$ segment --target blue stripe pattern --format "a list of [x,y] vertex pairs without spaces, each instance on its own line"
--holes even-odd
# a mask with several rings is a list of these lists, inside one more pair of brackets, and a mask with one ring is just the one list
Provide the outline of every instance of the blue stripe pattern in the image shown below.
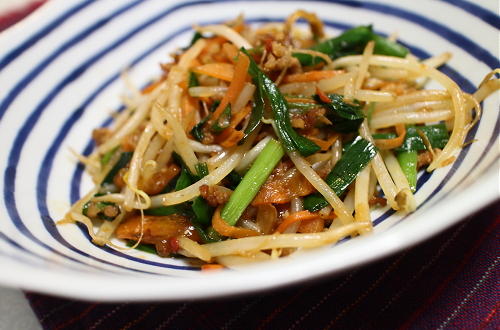
[[[16,84],[13,89],[9,91],[9,92],[0,105],[0,120],[1,120],[5,112],[18,95],[40,74],[52,63],[64,53],[69,50],[74,46],[78,44],[107,24],[115,18],[138,5],[143,1],[139,0],[128,4],[112,14],[97,21],[92,25],[80,32],[63,44],[55,51],[44,60],[39,63],[33,70]],[[75,73],[75,79],[79,74]]]
[[[222,1],[197,1],[187,4],[182,4],[168,9],[145,22],[127,33],[111,45],[81,64],[56,86],[36,108],[22,128],[15,141],[9,157],[9,165],[5,173],[5,185],[4,196],[12,221],[21,232],[34,241],[40,243],[47,248],[48,246],[36,239],[32,233],[26,228],[17,212],[14,196],[16,169],[22,149],[33,127],[44,110],[63,89],[68,84],[76,79],[103,56],[135,34],[181,8],[201,4],[221,2]],[[85,256],[108,264],[112,263],[92,257],[77,249],[63,239],[53,224],[46,204],[47,180],[51,172],[53,160],[61,144],[75,123],[79,120],[89,103],[117,78],[118,73],[109,78],[83,102],[64,124],[45,157],[38,176],[37,197],[38,205],[47,231],[58,241],[70,249]],[[498,60],[486,51],[468,39],[440,24],[418,15],[395,7],[373,3],[363,3],[352,1],[324,1],[352,7],[360,7],[390,15],[401,17],[420,25],[449,40],[479,60],[492,67],[498,66]],[[44,66],[53,61],[64,52],[78,43],[80,38],[84,38],[89,36],[109,21],[126,11],[138,5],[141,1],[135,1],[123,7],[106,18],[92,25],[70,40],[40,64],[12,90],[0,106],[0,119],[8,107],[24,88],[42,71]],[[129,256],[109,248],[105,248],[107,252],[139,262],[161,267],[193,270],[197,267],[182,267],[151,262]],[[91,2],[83,2],[51,23],[44,31],[53,30],[59,24],[89,4]],[[444,70],[468,92],[474,89],[473,85],[466,79],[450,68],[446,66]],[[82,167],[78,165],[73,175],[71,186],[71,200],[75,199],[78,194],[82,171]],[[186,31],[186,27],[159,42],[135,59],[131,65],[139,63],[143,58],[169,41],[178,33]],[[455,172],[454,169],[459,167],[467,152],[467,150],[461,152],[459,158],[442,183],[428,198],[426,202],[446,184]],[[349,25],[331,22],[327,22],[329,26],[342,29],[349,27]],[[16,56],[29,49],[31,43],[25,42],[24,47],[18,47]],[[13,55],[2,59],[0,65],[6,66],[14,59]],[[430,177],[430,173],[420,177],[419,186],[423,185]],[[427,54],[422,50],[412,47],[412,52],[419,56]],[[376,220],[378,224],[393,213],[387,212]],[[43,36],[34,37],[28,40],[38,40]],[[85,152],[89,152],[91,143],[85,148]],[[475,136],[475,130],[468,135]],[[489,140],[490,148],[494,140]],[[498,123],[494,132],[498,132]]]
[[[500,30],[500,18],[497,14],[490,11],[472,2],[463,0],[440,0],[447,3],[448,3],[461,9],[470,14],[475,16],[493,27]],[[498,1],[497,3],[497,11],[498,9]]]
[[7,53],[0,61],[0,71],[18,57],[31,47],[35,45],[39,40],[47,36],[57,28],[63,23],[85,8],[89,5],[93,3],[93,0],[85,1],[80,3],[63,14],[44,27],[40,28],[40,30],[32,36],[23,42],[17,47]]

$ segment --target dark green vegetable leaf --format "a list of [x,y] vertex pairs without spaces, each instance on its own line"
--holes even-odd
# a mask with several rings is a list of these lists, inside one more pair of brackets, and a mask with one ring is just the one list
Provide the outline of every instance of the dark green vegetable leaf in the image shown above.
[[190,71],[188,81],[188,86],[189,88],[199,86],[199,82],[196,73]]
[[203,129],[203,125],[211,118],[211,114],[209,114],[198,123],[191,129],[190,133],[196,140],[200,142],[203,140],[204,136]]
[[240,174],[233,170],[233,171],[230,172],[228,176],[225,177],[225,180],[227,180],[226,188],[227,187],[232,190],[236,189],[236,188],[241,181],[243,177]]
[[206,233],[207,237],[209,241],[206,243],[217,242],[222,241],[223,240],[223,236],[222,236],[211,226],[207,228]]
[[194,200],[192,204],[192,209],[194,213],[195,218],[194,216],[193,222],[201,226],[206,226],[212,223],[211,222],[211,221],[214,210],[201,196],[197,196]]
[[332,123],[332,130],[342,133],[356,132],[363,121],[365,116],[361,110],[361,106],[347,103],[344,100],[342,95],[334,94],[329,94],[327,95],[331,102],[329,103],[323,101],[316,94],[315,98],[327,111],[326,116]]
[[272,111],[277,129],[277,134],[284,147],[289,151],[293,151],[298,150],[302,156],[306,156],[310,155],[320,150],[320,147],[313,142],[297,133],[293,128],[291,124],[290,117],[286,101],[277,87],[259,68],[251,56],[242,48],[241,50],[249,57],[250,63],[248,71],[252,78],[260,84],[256,87],[261,90],[259,91],[269,103]]
[[406,135],[403,143],[400,147],[396,149],[397,152],[402,151],[413,151],[426,150],[425,144],[422,139],[418,134],[418,130],[422,131],[426,135],[430,142],[433,148],[444,148],[448,141],[449,137],[448,131],[445,124],[435,124],[437,125],[419,126],[408,126]]
[[[370,26],[359,26],[346,31],[339,36],[314,45],[311,49],[329,55],[330,58],[335,59],[343,56],[361,54],[369,41],[374,40],[375,42],[374,53],[384,55],[400,57],[404,57],[408,54],[408,50],[404,47],[387,39],[373,33],[371,24]],[[319,57],[317,57],[312,55],[295,53],[293,56],[299,59],[302,65],[308,66],[312,65],[316,65],[325,61]]]
[[177,180],[175,187],[175,190],[178,191],[183,189],[187,187],[192,184],[192,178],[188,168],[184,166],[182,166],[181,173]]
[[[448,141],[449,137],[448,131],[445,124],[434,124],[436,125],[418,126],[407,126],[406,130],[407,132],[402,145],[394,150],[397,152],[412,151],[419,151],[427,149],[422,139],[418,133],[419,130],[425,134],[429,140],[433,148],[444,148]],[[378,133],[373,135],[373,139],[391,139],[396,137],[396,133]]]
[[132,158],[133,152],[123,152],[117,162],[108,173],[102,182],[101,185],[106,184],[111,184],[113,183],[113,179],[120,169],[124,168],[129,162]]
[[[358,136],[346,150],[340,159],[325,179],[326,182],[338,196],[344,193],[348,186],[354,181],[357,176],[368,164],[377,153],[377,149],[373,144],[359,136]],[[304,198],[304,207],[311,212],[315,212],[328,205],[328,203],[320,194],[314,194]]]
[[401,151],[397,155],[398,162],[404,174],[407,179],[412,192],[416,192],[417,174],[418,155],[417,151]]
[[[244,131],[244,136],[239,142],[240,145],[244,143],[249,136],[253,133],[258,126],[263,116],[264,110],[264,101],[261,88],[256,88],[254,95],[254,102],[251,113],[249,121]],[[258,74],[257,77],[252,80],[256,86],[262,86],[263,84],[262,77]]]
[[189,217],[191,217],[194,215],[192,211],[189,207],[189,205],[182,203],[184,204],[157,207],[144,210],[145,215],[160,216],[166,216],[174,214],[177,214]]
[[199,39],[203,38],[203,35],[199,32],[195,32],[190,42],[188,47],[184,48],[187,49],[188,49],[196,43]]

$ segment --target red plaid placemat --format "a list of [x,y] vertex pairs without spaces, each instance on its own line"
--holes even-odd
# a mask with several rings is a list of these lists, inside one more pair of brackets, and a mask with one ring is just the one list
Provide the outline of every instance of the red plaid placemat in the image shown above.
[[[164,303],[131,303],[109,304],[80,302],[31,293],[25,293],[42,326],[47,329],[216,329],[305,329],[316,328],[339,329],[500,329],[499,306],[499,241],[500,203],[496,203],[472,216],[458,225],[424,243],[393,256],[334,278],[327,278],[309,283],[303,283],[277,291],[221,300],[209,300],[198,302]],[[5,15],[0,15],[0,31],[21,19],[41,5],[44,1],[35,1],[26,7]]]
[[432,239],[396,255],[337,277],[295,285],[283,290],[236,298],[195,302],[167,303],[133,303],[109,304],[80,302],[30,293],[26,294],[42,325],[47,329],[239,329],[307,329],[314,328],[337,329],[498,329],[500,325],[498,313],[500,297],[498,289],[499,271],[498,264],[500,260],[498,251],[500,203],[496,203]]

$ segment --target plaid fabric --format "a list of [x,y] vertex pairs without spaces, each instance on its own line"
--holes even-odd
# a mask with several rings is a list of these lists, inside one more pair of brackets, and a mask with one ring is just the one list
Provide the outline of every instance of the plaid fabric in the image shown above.
[[402,253],[334,278],[327,278],[309,283],[303,283],[278,291],[237,298],[196,302],[137,304],[133,303],[113,304],[88,303],[56,298],[30,293],[26,294],[43,327],[49,329],[238,329],[307,329],[311,328],[342,329],[494,329],[500,328],[498,283],[499,277],[499,255],[498,250],[500,203],[496,203],[432,239]]
[[[434,238],[404,252],[334,278],[329,277],[309,283],[303,283],[277,291],[230,299],[195,302],[137,304],[133,303],[111,304],[89,303],[57,298],[31,293],[25,293],[42,326],[46,329],[261,329],[308,329],[312,328],[341,329],[500,329],[499,306],[499,242],[500,203],[496,203]],[[40,5],[43,1],[37,1],[23,9],[0,17],[0,31],[24,17]]]

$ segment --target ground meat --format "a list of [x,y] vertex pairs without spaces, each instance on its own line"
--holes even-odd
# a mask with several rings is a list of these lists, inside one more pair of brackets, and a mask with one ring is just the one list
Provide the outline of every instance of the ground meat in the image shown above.
[[418,169],[419,169],[430,164],[431,163],[433,158],[431,152],[428,150],[418,154],[417,170]]
[[172,164],[167,167],[161,169],[152,175],[150,179],[145,182],[141,181],[139,188],[145,192],[149,195],[155,195],[160,193],[165,187],[175,176],[179,174],[181,169],[178,165],[172,163]]
[[199,189],[200,189],[200,194],[211,206],[216,207],[219,205],[225,204],[228,201],[232,191],[226,188],[216,185],[210,186],[206,185],[202,185]]
[[89,202],[88,206],[87,204],[86,215],[90,218],[98,218],[100,214],[103,215],[108,218],[115,218],[120,212],[118,206],[114,205],[107,205],[103,207],[99,203],[95,202]]
[[106,141],[109,137],[111,132],[108,128],[97,128],[92,131],[92,139],[95,141],[96,145],[100,145]]
[[300,63],[297,58],[293,57],[290,49],[277,41],[273,41],[271,45],[272,51],[268,53],[263,66],[264,70],[269,72],[274,71],[281,71],[287,69],[295,69],[300,68]]
[[96,218],[98,214],[101,210],[97,207],[96,203],[91,202],[91,203],[88,204],[86,214],[89,218]]
[[296,128],[307,130],[312,129],[318,125],[325,123],[330,125],[331,123],[325,116],[325,108],[314,108],[302,113],[294,114],[291,116],[292,126]]
[[115,205],[108,205],[104,207],[103,212],[104,215],[109,218],[113,218],[117,216],[120,212],[119,208]]
[[387,205],[387,201],[386,199],[382,197],[378,197],[372,196],[369,200],[369,205],[372,206],[377,205],[382,206],[382,207]]

